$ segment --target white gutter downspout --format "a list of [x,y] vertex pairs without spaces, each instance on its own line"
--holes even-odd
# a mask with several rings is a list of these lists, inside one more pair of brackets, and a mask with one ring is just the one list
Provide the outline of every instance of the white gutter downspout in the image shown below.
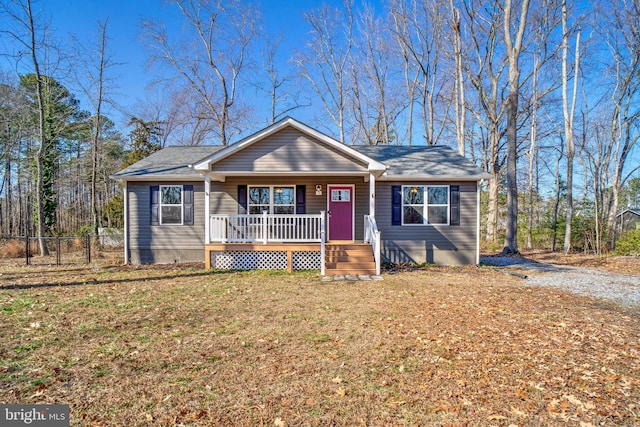
[[125,265],[130,263],[129,254],[129,220],[128,222],[129,214],[128,191],[128,181],[124,181],[123,189],[124,215],[124,261]]

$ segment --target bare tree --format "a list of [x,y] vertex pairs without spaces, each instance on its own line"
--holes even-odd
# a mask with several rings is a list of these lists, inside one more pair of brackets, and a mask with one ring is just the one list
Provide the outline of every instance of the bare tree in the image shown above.
[[603,21],[607,24],[599,29],[607,45],[610,57],[607,71],[613,78],[613,86],[609,92],[610,96],[611,110],[607,115],[609,123],[609,131],[610,163],[613,169],[611,185],[611,197],[608,203],[608,228],[611,232],[611,245],[615,245],[615,220],[619,203],[620,191],[630,177],[640,168],[640,163],[627,164],[632,158],[632,151],[638,144],[640,137],[638,130],[638,122],[640,114],[640,48],[640,4],[637,0],[621,0],[609,9],[612,17]]
[[0,184],[0,233],[7,235],[20,234],[19,228],[22,224],[21,220],[23,216],[20,211],[22,201],[19,197],[16,204],[14,202],[14,182],[18,189],[18,194],[23,184],[20,180],[14,180],[15,176],[20,175],[21,160],[20,149],[29,115],[28,108],[24,94],[13,77],[0,71],[0,169],[4,168]]
[[98,22],[98,35],[97,42],[90,46],[84,46],[76,37],[74,44],[78,49],[77,56],[77,82],[93,107],[91,158],[91,198],[92,226],[93,234],[97,236],[100,225],[100,214],[98,208],[98,197],[97,182],[101,156],[105,106],[105,103],[113,104],[111,91],[115,80],[108,75],[109,69],[117,65],[112,60],[108,48],[108,39],[107,32],[108,18],[102,22]]
[[39,143],[36,160],[36,212],[37,216],[36,231],[39,237],[39,249],[42,256],[48,255],[48,249],[44,240],[45,232],[45,220],[43,198],[43,184],[44,162],[46,153],[45,128],[45,105],[43,91],[43,75],[41,71],[41,51],[49,48],[46,44],[48,29],[40,27],[40,23],[34,13],[31,0],[14,0],[2,3],[2,14],[8,17],[13,24],[13,28],[0,31],[9,35],[18,43],[30,58],[35,79],[36,96],[38,111],[38,135]]
[[463,62],[465,73],[469,80],[471,89],[467,104],[468,110],[478,127],[476,139],[482,145],[483,161],[483,168],[493,176],[488,184],[488,201],[489,205],[486,226],[486,240],[496,242],[499,207],[499,188],[505,162],[503,146],[504,127],[503,122],[505,102],[502,97],[505,91],[503,75],[507,65],[507,58],[501,55],[498,46],[501,40],[501,18],[499,12],[498,0],[496,0],[487,8],[478,6],[477,2],[464,2],[461,6],[463,25],[466,30],[467,46],[466,55]]
[[393,39],[389,36],[390,26],[379,17],[375,16],[373,7],[365,6],[359,15],[358,28],[359,37],[355,40],[356,48],[351,69],[353,78],[354,95],[355,119],[365,136],[365,142],[369,144],[387,144],[397,143],[397,118],[407,107],[406,97],[395,83],[401,72],[402,67],[396,56],[395,46],[389,41]]
[[[518,203],[516,164],[517,166],[517,132],[518,102],[520,86],[520,70],[519,61],[529,8],[529,0],[522,1],[517,24],[512,21],[512,5],[511,0],[506,0],[504,10],[504,29],[506,50],[509,64],[509,92],[506,109],[507,121],[507,128],[506,132],[507,140],[507,218],[505,240],[503,253],[518,253],[517,238]],[[514,40],[512,37],[512,27],[517,25]]]
[[460,155],[465,155],[466,118],[465,91],[462,46],[462,39],[460,17],[460,13],[459,9],[455,7],[452,0],[450,0],[453,40],[453,53],[455,60],[455,73],[454,88],[455,110],[455,116],[456,132],[458,151]]
[[310,106],[311,102],[301,100],[301,94],[302,90],[299,81],[299,77],[290,72],[288,73],[283,73],[278,64],[277,57],[281,44],[283,40],[282,36],[275,38],[267,36],[264,39],[265,46],[262,51],[262,62],[261,73],[265,74],[264,79],[259,78],[254,85],[258,90],[267,94],[270,101],[269,116],[267,120],[268,125],[274,123],[297,109]]
[[295,61],[299,68],[301,75],[307,79],[319,98],[326,112],[338,128],[339,140],[344,143],[345,139],[349,69],[349,64],[353,43],[354,22],[353,15],[353,0],[345,0],[342,11],[325,5],[304,15],[305,19],[311,26],[311,38],[307,41],[305,50],[298,53]]
[[[443,53],[445,40],[444,22],[446,11],[445,2],[437,0],[421,0],[408,3],[396,0],[390,3],[390,13],[394,21],[393,30],[401,52],[408,57],[408,65],[415,69],[416,83],[415,100],[420,104],[423,133],[427,145],[436,145],[445,128],[451,103],[451,97],[444,91],[450,83],[449,72],[445,67],[444,61],[445,57]],[[414,85],[405,77],[413,93]]]
[[200,140],[193,142],[198,143],[212,132],[218,135],[220,145],[227,145],[238,129],[233,129],[245,115],[246,111],[238,105],[237,92],[240,75],[247,66],[247,54],[256,34],[257,18],[257,11],[249,5],[238,0],[176,0],[175,4],[186,24],[182,32],[183,38],[180,43],[174,44],[163,24],[146,21],[143,25],[147,41],[153,52],[150,62],[170,66],[176,73],[176,79],[191,96],[190,109],[185,111],[195,130],[192,134]]
[[567,254],[571,248],[571,235],[572,229],[571,225],[573,217],[573,164],[575,153],[574,126],[574,118],[578,84],[578,79],[580,59],[580,32],[577,33],[575,45],[573,77],[573,87],[570,101],[568,90],[569,73],[567,63],[569,44],[570,30],[567,26],[567,1],[562,0],[562,31],[563,35],[562,44],[562,92],[564,133],[566,145],[567,171],[567,189],[566,197],[567,201],[566,216],[566,224],[563,250]]

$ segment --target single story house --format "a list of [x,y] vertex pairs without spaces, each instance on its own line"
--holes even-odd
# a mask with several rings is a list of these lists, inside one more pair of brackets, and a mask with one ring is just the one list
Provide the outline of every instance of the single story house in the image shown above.
[[490,176],[451,148],[440,146],[352,146],[346,145],[292,118],[287,117],[229,146],[170,146],[112,175],[124,185],[125,263],[162,263],[204,261],[207,268],[248,269],[320,269],[322,274],[379,274],[381,261],[458,265],[479,263],[479,183]]
[[632,209],[628,208],[617,214],[617,223],[620,231],[640,229],[640,209]]

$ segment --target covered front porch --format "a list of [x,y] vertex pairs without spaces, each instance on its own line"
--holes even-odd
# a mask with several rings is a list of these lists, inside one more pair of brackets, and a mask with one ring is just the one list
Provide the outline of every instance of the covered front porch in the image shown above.
[[364,222],[364,234],[359,242],[355,240],[336,242],[327,242],[326,223],[327,213],[323,211],[319,214],[270,214],[266,212],[259,214],[211,214],[208,221],[207,240],[205,247],[205,268],[249,270],[254,269],[282,269],[291,272],[299,270],[319,269],[321,274],[380,274],[381,257],[380,244],[380,234],[373,216],[365,215]]
[[[343,263],[343,258],[356,250],[336,249],[336,259],[328,258],[327,243],[332,243],[369,244],[372,257],[380,246],[375,219],[375,204],[376,182],[386,170],[385,165],[291,118],[286,118],[193,164],[192,168],[204,176],[205,204],[205,242],[207,266],[218,268],[218,263],[249,268],[266,268],[267,264],[279,269],[285,259],[287,270],[318,268],[324,276],[327,264]],[[378,253],[377,272],[380,263]]]

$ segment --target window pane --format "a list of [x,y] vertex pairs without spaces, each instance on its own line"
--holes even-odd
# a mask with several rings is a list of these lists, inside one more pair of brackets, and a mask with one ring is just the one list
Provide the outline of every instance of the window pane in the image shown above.
[[424,222],[423,211],[423,207],[405,206],[404,209],[404,224],[423,224]]
[[447,224],[447,215],[448,207],[444,206],[428,206],[428,218],[430,224]]
[[294,207],[292,206],[274,206],[274,213],[277,214],[293,214],[294,212]]
[[252,205],[250,206],[249,207],[249,214],[261,214],[264,212],[270,213],[269,212],[269,207],[267,204],[266,206],[262,205],[263,206],[257,205]]
[[174,186],[169,187],[161,187],[161,204],[166,204],[181,205],[181,193],[182,187]]
[[181,214],[182,210],[181,206],[161,206],[161,212],[162,224],[181,224],[182,220]]
[[294,205],[294,189],[291,187],[274,187],[274,205]]
[[428,204],[448,204],[448,187],[428,187]]
[[350,190],[332,190],[331,196],[331,200],[334,202],[349,202],[350,200]]
[[263,205],[268,205],[270,202],[270,191],[269,187],[251,187],[249,193],[249,203],[256,205],[262,204]]
[[403,192],[403,204],[424,204],[424,191],[423,187],[404,187]]

